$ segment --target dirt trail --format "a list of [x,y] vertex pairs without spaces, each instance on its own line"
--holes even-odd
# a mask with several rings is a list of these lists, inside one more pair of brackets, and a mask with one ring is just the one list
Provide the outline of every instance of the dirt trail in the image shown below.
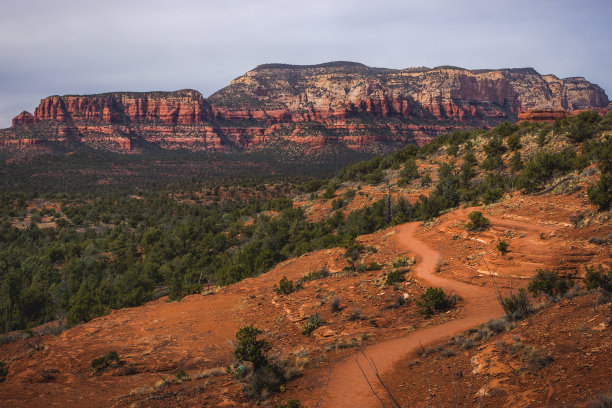
[[[432,286],[443,288],[447,292],[452,291],[463,298],[464,311],[461,318],[440,325],[418,330],[406,336],[376,344],[365,349],[365,353],[374,363],[380,375],[389,369],[404,356],[418,347],[457,333],[502,315],[503,311],[497,302],[493,288],[480,287],[436,276],[434,273],[439,254],[413,235],[419,224],[415,222],[398,227],[396,238],[399,244],[417,255],[417,263],[414,270],[417,277]],[[386,406],[393,406],[380,383],[376,378],[374,369],[364,357],[356,353],[336,361],[332,373],[322,406],[327,407],[351,406],[358,407],[378,407],[382,405],[373,393],[361,370],[365,373],[376,392],[383,400]]]

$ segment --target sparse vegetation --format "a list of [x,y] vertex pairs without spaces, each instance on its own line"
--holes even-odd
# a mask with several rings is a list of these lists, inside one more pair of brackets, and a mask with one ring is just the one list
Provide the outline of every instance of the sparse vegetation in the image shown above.
[[532,312],[532,308],[525,289],[520,288],[517,293],[511,293],[508,297],[503,297],[500,301],[508,319],[512,321],[524,319],[527,316]]
[[404,280],[404,272],[398,269],[392,269],[386,276],[385,283],[390,286],[392,286]]
[[274,284],[273,288],[274,292],[280,295],[287,295],[295,291],[296,290],[296,286],[294,285],[293,281],[287,279],[284,275],[279,282],[278,286]]
[[324,322],[318,314],[310,315],[307,321],[302,327],[302,334],[307,335],[305,336],[310,336],[311,333],[319,327],[323,325]]
[[542,294],[546,295],[549,299],[558,299],[568,291],[573,285],[570,279],[559,275],[556,271],[538,269],[536,275],[529,284],[528,290],[535,296]]
[[95,373],[98,373],[105,370],[118,367],[124,364],[124,361],[120,359],[119,355],[116,351],[112,350],[107,353],[106,355],[96,358],[92,360],[90,366]]
[[509,245],[506,241],[499,239],[497,244],[496,247],[499,252],[503,255],[505,255],[508,251]]
[[448,310],[456,305],[458,301],[457,297],[453,295],[448,295],[440,288],[429,287],[420,297],[420,298],[417,302],[418,309],[420,313],[426,316],[430,316],[437,313]]
[[490,221],[484,216],[482,212],[478,211],[473,211],[467,216],[470,220],[466,226],[468,231],[482,231],[488,229],[490,226]]

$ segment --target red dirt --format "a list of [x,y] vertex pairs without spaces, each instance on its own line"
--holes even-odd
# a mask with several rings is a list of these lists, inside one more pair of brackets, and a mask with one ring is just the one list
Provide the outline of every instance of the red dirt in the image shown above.
[[[368,346],[365,353],[375,364],[379,372],[383,373],[391,368],[401,357],[414,350],[422,344],[427,344],[481,323],[502,313],[501,309],[492,290],[442,278],[434,274],[435,268],[439,253],[428,246],[413,235],[419,223],[410,223],[398,228],[397,241],[408,250],[417,254],[416,276],[429,284],[460,295],[466,305],[460,318],[429,328],[421,329],[410,335]],[[379,402],[372,392],[368,383],[374,384],[378,395],[387,398],[371,367],[364,358],[354,353],[335,362],[322,406],[328,407],[349,406],[370,407],[378,406]],[[363,378],[361,368],[367,373],[368,381]],[[320,394],[315,390],[314,395]]]

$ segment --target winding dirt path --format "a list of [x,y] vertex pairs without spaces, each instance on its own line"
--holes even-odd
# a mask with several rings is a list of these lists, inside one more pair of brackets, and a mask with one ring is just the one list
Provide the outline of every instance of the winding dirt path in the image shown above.
[[[418,347],[455,334],[503,314],[503,310],[498,303],[492,288],[480,287],[436,276],[434,272],[439,253],[415,237],[414,233],[420,223],[414,222],[398,227],[396,237],[398,243],[417,255],[417,263],[414,270],[417,277],[432,286],[443,288],[447,292],[454,292],[463,298],[464,311],[462,317],[436,326],[418,330],[406,336],[379,343],[369,347],[364,352],[374,362],[380,375],[389,370],[404,356]],[[373,393],[368,382],[363,378],[365,374],[377,393],[383,400],[386,406],[394,406],[377,379],[374,370],[364,356],[356,353],[335,361],[322,407],[380,407],[381,403]]]

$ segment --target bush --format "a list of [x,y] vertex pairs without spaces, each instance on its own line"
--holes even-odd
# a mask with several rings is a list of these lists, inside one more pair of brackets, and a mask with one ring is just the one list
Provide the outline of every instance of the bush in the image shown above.
[[440,288],[429,287],[420,297],[420,299],[416,302],[420,313],[426,316],[429,316],[449,309],[456,305],[457,301],[457,296],[449,296]]
[[293,281],[287,279],[285,275],[279,282],[278,286],[274,284],[273,288],[274,292],[278,294],[279,295],[287,295],[295,291],[296,289],[295,285],[294,285]]
[[595,266],[585,266],[586,273],[583,281],[587,289],[588,290],[601,289],[605,293],[612,294],[612,269],[605,271],[601,263],[596,270]]
[[496,247],[501,254],[504,255],[508,252],[509,245],[506,241],[502,240],[498,240]]
[[337,210],[343,207],[345,204],[344,200],[341,198],[337,198],[333,200],[331,206],[332,210]]
[[309,317],[307,321],[302,327],[302,334],[309,336],[315,330],[322,325],[323,325],[324,322],[317,313]]
[[597,400],[595,400],[590,403],[590,407],[593,408],[612,408],[612,394],[600,394],[597,396]]
[[482,212],[478,211],[473,211],[467,216],[470,220],[466,226],[469,231],[481,231],[490,228],[490,221],[484,216]]
[[508,328],[508,325],[506,319],[500,318],[502,319],[493,319],[488,321],[486,325],[487,328],[492,331],[498,334],[504,331]]
[[411,181],[419,176],[418,172],[418,168],[414,159],[410,159],[405,163],[403,168],[399,175],[400,177],[398,183],[401,185],[407,185]]
[[358,308],[354,308],[349,316],[349,320],[353,321],[356,320],[362,320],[363,318],[363,316],[361,310]]
[[330,272],[329,271],[326,267],[323,267],[319,269],[320,270],[310,272],[308,273],[298,280],[298,285],[301,285],[303,283],[318,279],[321,279],[326,277],[329,276]]
[[337,297],[333,297],[330,303],[330,311],[333,313],[335,313],[341,310],[340,303],[340,299]]
[[508,137],[507,142],[508,147],[513,151],[517,151],[521,146],[521,139],[519,133],[514,133]]
[[399,268],[411,265],[413,262],[414,264],[413,259],[411,259],[407,257],[397,257],[392,261],[391,266],[394,268]]
[[176,380],[181,381],[187,381],[191,379],[191,378],[187,372],[183,369],[179,369],[175,375]]
[[582,112],[575,117],[567,119],[567,126],[568,132],[567,137],[574,142],[582,142],[593,137],[598,129],[598,124],[601,119],[597,112],[588,111]]
[[5,363],[2,361],[0,361],[0,382],[3,382],[8,374],[8,370],[5,366]]
[[512,293],[508,296],[502,298],[500,302],[505,312],[508,319],[512,321],[519,320],[524,318],[529,315],[532,311],[531,305],[527,296],[525,289],[521,288],[517,294]]
[[587,193],[590,202],[598,206],[598,211],[604,211],[610,208],[612,201],[612,176],[608,174],[601,174],[600,179],[596,185],[588,188]]
[[255,327],[251,325],[240,328],[237,332],[236,337],[237,341],[234,352],[234,355],[238,362],[242,362],[246,361],[253,364],[254,370],[258,370],[268,366],[268,361],[264,353],[271,348],[271,344],[265,340],[260,340],[256,337],[263,332]]
[[106,355],[92,360],[90,365],[94,372],[99,372],[113,367],[117,367],[122,365],[123,361],[119,357],[118,353],[113,350],[107,353]]
[[570,147],[558,153],[541,151],[536,154],[534,158],[525,165],[518,178],[518,185],[529,193],[537,191],[542,185],[558,175],[562,175],[574,169],[576,154],[575,150]]
[[330,184],[326,189],[322,195],[322,198],[326,199],[330,199],[334,198],[335,194],[336,188],[334,185]]
[[394,269],[387,274],[386,279],[386,284],[390,286],[395,284],[404,280],[404,272],[398,269]]
[[288,400],[285,404],[279,405],[275,408],[300,408],[301,406],[300,401],[298,400],[290,399],[292,400]]
[[537,269],[537,274],[529,284],[528,289],[534,296],[538,296],[540,294],[545,294],[548,298],[557,299],[567,292],[573,285],[569,279],[559,276],[558,272],[554,271]]

